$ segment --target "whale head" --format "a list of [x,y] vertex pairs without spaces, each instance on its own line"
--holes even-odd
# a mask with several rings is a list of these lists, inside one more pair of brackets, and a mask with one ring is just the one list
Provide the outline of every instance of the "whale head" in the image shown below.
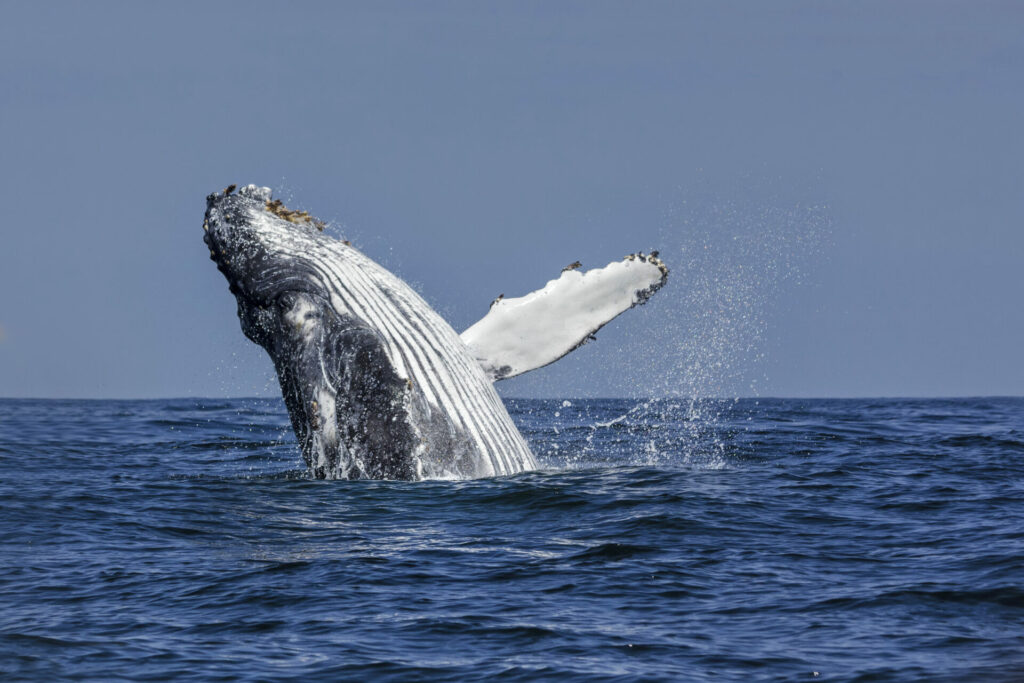
[[338,282],[330,282],[348,254],[355,255],[350,246],[322,234],[322,224],[304,212],[287,210],[280,202],[272,200],[270,189],[249,185],[234,193],[234,186],[208,196],[203,237],[219,270],[224,274],[236,299],[243,334],[266,350],[274,363],[288,410],[305,459],[318,478],[413,478],[417,475],[411,457],[395,458],[393,454],[409,455],[420,441],[409,404],[409,381],[397,373],[377,333],[337,300]]
[[230,292],[236,296],[244,333],[254,341],[263,345],[268,332],[273,332],[281,309],[282,298],[291,299],[298,295],[321,299],[329,295],[315,269],[319,243],[324,239],[313,219],[301,212],[302,219],[289,220],[280,215],[301,215],[282,208],[279,202],[272,202],[270,188],[249,185],[233,194],[234,186],[208,196],[203,226],[205,242],[209,248],[211,258],[228,281]]

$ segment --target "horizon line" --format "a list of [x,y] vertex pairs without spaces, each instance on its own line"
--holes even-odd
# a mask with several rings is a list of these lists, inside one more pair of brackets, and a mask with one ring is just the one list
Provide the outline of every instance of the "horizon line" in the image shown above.
[[[966,394],[962,395],[875,395],[849,396],[786,396],[778,395],[756,396],[747,395],[735,396],[649,396],[645,397],[627,396],[576,397],[568,396],[551,396],[539,397],[517,396],[502,397],[502,401],[545,400],[592,401],[607,400],[630,400],[641,401],[664,400],[704,400],[727,401],[770,400],[953,400],[976,399],[1023,399],[1024,394]],[[0,401],[175,401],[180,400],[211,401],[258,400],[283,401],[281,396],[223,396],[219,397],[203,396],[131,397],[57,397],[35,396],[0,396]]]

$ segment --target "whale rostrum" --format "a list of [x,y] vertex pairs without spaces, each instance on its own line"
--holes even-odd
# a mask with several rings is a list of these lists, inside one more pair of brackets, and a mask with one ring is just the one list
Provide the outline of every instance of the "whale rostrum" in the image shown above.
[[632,254],[603,268],[582,271],[577,262],[539,290],[518,298],[497,297],[484,317],[460,336],[406,283],[344,241],[326,235],[323,223],[305,211],[289,210],[263,186],[231,187],[208,196],[203,238],[236,299],[243,334],[266,350],[273,361],[287,409],[306,464],[314,477],[333,479],[375,478],[379,479],[470,478],[512,474],[537,468],[536,459],[493,388],[493,382],[549,364],[590,340],[598,329],[622,312],[645,301],[665,283],[669,271],[655,252]]

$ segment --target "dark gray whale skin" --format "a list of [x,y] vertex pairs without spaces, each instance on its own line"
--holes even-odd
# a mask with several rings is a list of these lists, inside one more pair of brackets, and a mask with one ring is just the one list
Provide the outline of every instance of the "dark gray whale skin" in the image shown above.
[[[360,473],[370,478],[411,479],[415,476],[409,458],[401,456],[411,451],[412,435],[405,420],[394,420],[395,395],[406,387],[382,357],[380,341],[373,335],[334,314],[325,302],[328,297],[311,269],[305,269],[302,261],[273,254],[253,235],[247,235],[245,222],[232,223],[232,218],[244,215],[245,196],[214,194],[208,197],[205,240],[220,271],[228,277],[230,290],[236,297],[243,334],[266,350],[272,358],[293,428],[308,466],[316,478],[327,478],[338,456],[318,464],[311,449],[319,423],[315,394],[322,368],[327,368],[334,386],[345,385],[351,395],[349,405],[388,424],[389,429],[366,429],[367,450],[374,455],[371,467]],[[313,340],[304,339],[286,319],[286,313],[305,303],[312,309],[307,315],[319,318],[318,332]]]
[[[365,465],[350,478],[393,479],[411,480],[417,478],[411,455],[417,440],[408,415],[403,412],[404,396],[408,389],[406,382],[395,373],[387,358],[379,338],[372,332],[334,314],[321,297],[311,292],[284,291],[273,305],[263,309],[250,307],[241,318],[243,330],[247,337],[264,347],[272,358],[292,424],[299,443],[311,446],[303,451],[306,462],[316,479],[331,478],[331,473],[338,465],[338,455],[329,456],[324,463],[316,463],[315,436],[322,426],[315,391],[320,385],[320,376],[326,371],[325,382],[335,389],[335,410],[347,413],[348,418],[340,423],[351,431],[341,437],[353,449],[357,440],[368,456],[363,459]],[[301,338],[278,312],[312,304],[313,311],[305,315],[318,318],[320,331],[311,343]]]
[[[243,334],[266,350],[273,361],[292,424],[310,472],[317,478],[419,479],[430,476],[464,478],[512,473],[536,467],[533,457],[490,384],[454,332],[407,285],[346,244],[322,234],[310,217],[272,207],[268,189],[249,186],[234,194],[229,190],[208,195],[203,237],[219,270],[224,274],[236,299]],[[371,277],[380,287],[368,286]]]

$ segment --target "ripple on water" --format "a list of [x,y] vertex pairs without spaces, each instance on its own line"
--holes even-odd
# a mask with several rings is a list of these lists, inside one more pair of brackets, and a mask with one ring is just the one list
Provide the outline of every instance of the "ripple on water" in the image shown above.
[[321,482],[307,478],[280,401],[0,401],[0,596],[0,674],[7,678],[167,678],[233,679],[302,678],[631,680],[637,678],[726,680],[824,680],[1013,680],[1024,664],[1024,595],[1019,577],[1024,551],[1024,400],[760,401],[719,402],[707,409],[672,401],[511,401],[513,415],[542,458],[542,470],[506,478],[463,482]]

